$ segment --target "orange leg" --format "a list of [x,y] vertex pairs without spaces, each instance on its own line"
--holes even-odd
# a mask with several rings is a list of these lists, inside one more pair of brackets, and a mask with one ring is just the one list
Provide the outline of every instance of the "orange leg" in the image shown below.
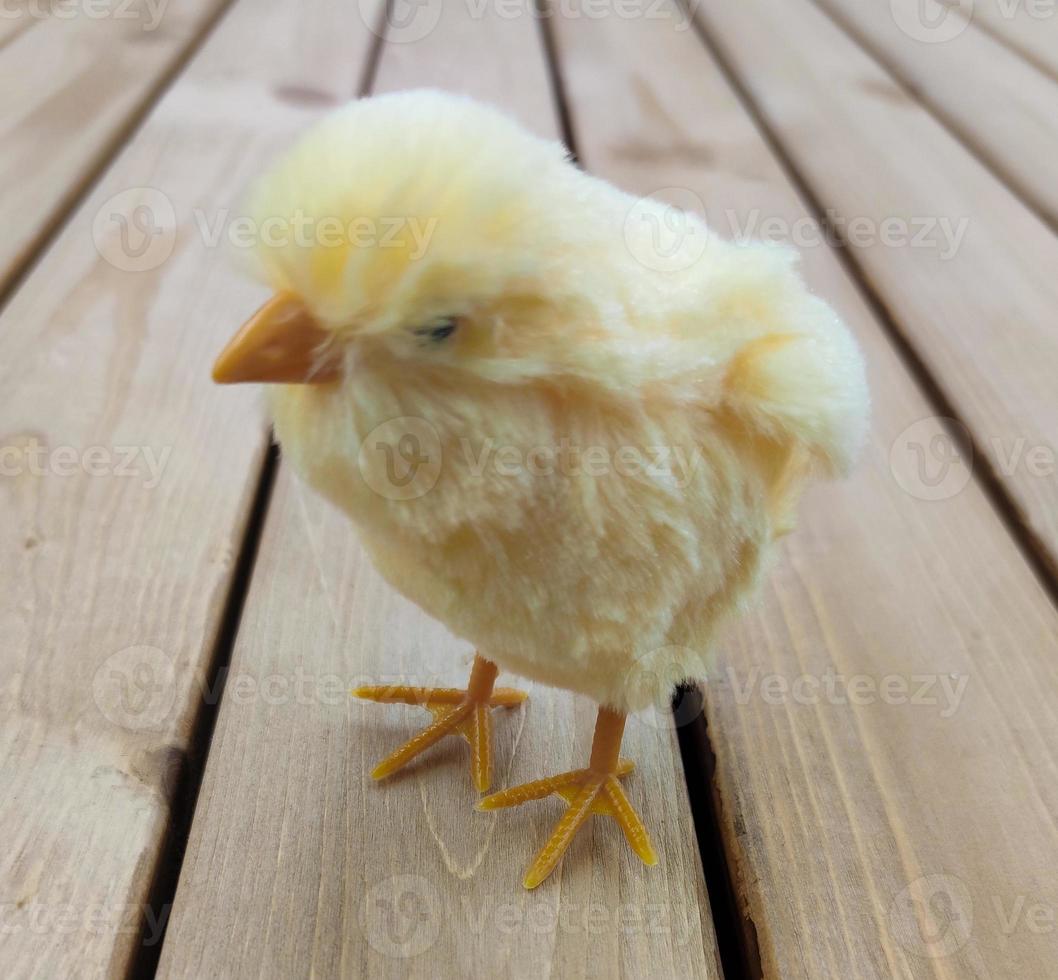
[[656,864],[657,857],[645,827],[626,796],[618,780],[633,770],[633,762],[618,758],[626,717],[607,708],[599,708],[589,767],[538,780],[487,796],[478,802],[478,809],[491,810],[509,807],[555,794],[560,795],[568,804],[567,810],[529,868],[523,882],[526,888],[533,889],[547,878],[556,867],[578,831],[592,813],[606,814],[616,819],[632,849],[648,865]]
[[486,792],[491,784],[493,768],[491,737],[492,733],[491,709],[495,707],[513,707],[524,701],[528,695],[512,688],[494,688],[498,667],[480,655],[476,655],[466,690],[455,688],[427,688],[407,686],[363,686],[352,691],[355,697],[382,703],[400,703],[417,705],[427,708],[434,716],[434,722],[380,762],[371,773],[377,781],[397,771],[447,735],[458,734],[465,738],[471,747],[471,767],[474,783],[479,792]]

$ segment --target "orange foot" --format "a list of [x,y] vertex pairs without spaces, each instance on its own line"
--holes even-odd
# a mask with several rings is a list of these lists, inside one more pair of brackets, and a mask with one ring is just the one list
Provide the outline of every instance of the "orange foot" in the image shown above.
[[528,889],[534,888],[547,878],[556,867],[578,831],[593,812],[608,815],[616,819],[632,849],[647,866],[656,864],[657,858],[647,830],[617,780],[633,771],[634,763],[619,758],[619,750],[626,717],[603,707],[599,712],[589,767],[549,777],[504,790],[483,798],[477,805],[480,810],[492,810],[509,807],[555,794],[561,796],[568,804],[567,810],[527,871],[523,884]]
[[403,703],[426,707],[436,720],[379,763],[372,772],[372,777],[378,781],[395,772],[447,735],[458,734],[465,738],[471,747],[471,769],[474,783],[479,792],[486,792],[491,785],[493,768],[491,709],[495,707],[513,707],[525,701],[528,696],[525,692],[509,688],[494,688],[498,667],[477,654],[466,690],[455,688],[429,688],[406,686],[363,686],[351,692],[358,698],[384,703]]

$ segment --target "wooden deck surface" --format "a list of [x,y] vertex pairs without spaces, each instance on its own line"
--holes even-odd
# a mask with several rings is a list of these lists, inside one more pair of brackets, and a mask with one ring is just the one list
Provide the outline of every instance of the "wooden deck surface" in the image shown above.
[[[622,4],[391,3],[357,0],[311,5],[279,0],[50,4],[11,0],[0,18],[0,210],[6,233],[0,248],[0,619],[0,975],[6,977],[884,977],[1058,978],[1058,46],[1058,10],[984,0],[922,15],[918,0],[708,0]],[[380,582],[346,521],[299,484],[273,455],[258,392],[213,387],[211,357],[262,295],[218,242],[248,180],[313,120],[353,96],[431,85],[498,103],[539,134],[568,140],[584,168],[630,191],[702,210],[721,236],[774,237],[799,246],[811,286],[838,307],[867,353],[874,406],[869,449],[852,480],[813,491],[755,612],[725,635],[703,693],[703,716],[650,714],[629,724],[626,752],[639,764],[628,790],[656,838],[661,864],[644,873],[604,821],[576,841],[558,874],[532,894],[520,889],[521,872],[561,804],[497,814],[474,813],[458,744],[380,788],[367,777],[372,763],[421,720],[415,709],[362,707],[346,691],[373,678],[460,683],[471,651]],[[498,783],[510,785],[578,764],[590,745],[593,705],[532,684],[528,706],[496,716]]]

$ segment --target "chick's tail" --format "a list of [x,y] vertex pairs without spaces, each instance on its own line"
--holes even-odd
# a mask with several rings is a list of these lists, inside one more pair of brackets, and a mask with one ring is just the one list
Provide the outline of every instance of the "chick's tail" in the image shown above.
[[762,435],[799,447],[826,476],[839,476],[848,473],[862,446],[866,430],[868,399],[862,354],[846,327],[827,304],[807,291],[793,267],[787,267],[780,283],[771,282],[759,308],[754,330],[727,365],[724,381],[724,403]]
[[752,328],[747,330],[746,340],[726,365],[723,386],[723,402],[767,447],[770,491],[777,533],[788,530],[800,488],[812,477],[839,477],[848,473],[860,452],[866,433],[869,402],[862,354],[848,330],[827,304],[807,291],[789,255],[768,255],[753,290]]

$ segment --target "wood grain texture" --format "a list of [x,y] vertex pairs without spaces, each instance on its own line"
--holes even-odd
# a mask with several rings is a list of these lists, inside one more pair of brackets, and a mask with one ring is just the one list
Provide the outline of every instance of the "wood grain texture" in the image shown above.
[[[1045,72],[1058,80],[1058,8],[1044,0],[1035,3],[1010,0],[974,0],[972,22],[988,31]],[[959,10],[963,8],[966,4],[959,4]],[[958,16],[957,11],[953,11],[953,16]]]
[[868,0],[815,0],[824,9],[948,125],[1054,227],[1058,227],[1058,164],[1054,152],[1058,142],[1058,80],[1040,71],[974,24],[947,43],[924,44],[899,26],[889,6]]
[[734,70],[815,198],[843,229],[855,262],[976,442],[980,465],[991,466],[1052,570],[1058,576],[1058,360],[1058,332],[1054,328],[1058,297],[1058,237],[811,1],[749,0],[736,4],[705,0],[697,6],[699,19]]
[[27,3],[22,0],[12,0],[4,9],[4,16],[0,17],[0,50],[39,23],[47,16],[48,10],[42,6],[40,16],[30,16]]
[[[350,523],[281,471],[236,648],[161,964],[160,976],[475,976],[699,976],[719,976],[712,926],[679,760],[668,712],[630,721],[623,751],[638,763],[625,788],[650,829],[661,859],[658,868],[643,870],[612,822],[598,818],[574,843],[558,873],[535,892],[522,889],[521,876],[563,810],[555,799],[505,812],[477,813],[462,742],[444,742],[411,768],[380,785],[369,780],[371,767],[429,719],[423,710],[351,702],[346,691],[361,682],[464,685],[471,651],[383,584],[358,547]],[[500,103],[541,134],[557,135],[549,85],[535,19],[499,17],[491,7],[474,19],[465,5],[445,5],[437,27],[416,43],[386,45],[380,62],[378,90],[438,84]],[[579,766],[588,759],[596,706],[538,685],[527,685],[531,701],[523,708],[496,714],[496,789]],[[299,675],[330,691],[297,704],[293,688]],[[289,692],[271,702],[260,693],[272,682]]]
[[[1058,617],[975,481],[966,480],[944,501],[919,499],[914,457],[904,450],[907,429],[924,445],[943,429],[830,247],[803,248],[804,271],[814,289],[834,303],[858,336],[868,359],[875,413],[865,459],[852,480],[814,490],[770,580],[762,606],[721,643],[706,691],[709,728],[718,768],[716,788],[739,900],[754,927],[765,977],[954,977],[1050,976],[1058,959],[1058,936],[1053,928],[1058,864]],[[788,228],[806,220],[806,208],[705,49],[673,19],[557,19],[556,28],[575,137],[586,166],[636,193],[654,193],[685,206],[697,197],[716,232],[748,227],[754,214],[779,217]],[[815,91],[789,88],[783,102],[808,114]]]
[[[521,888],[522,874],[563,810],[561,801],[546,801],[507,812],[477,813],[464,743],[451,739],[384,784],[368,776],[375,763],[430,720],[423,710],[351,702],[347,690],[363,682],[447,686],[465,685],[471,651],[381,582],[353,538],[347,521],[282,471],[221,711],[163,954],[160,976],[413,976],[717,976],[707,907],[678,757],[664,717],[630,722],[624,750],[638,768],[624,783],[654,837],[661,864],[645,872],[611,821],[598,820],[575,841],[555,877],[532,893]],[[494,714],[496,789],[580,766],[588,759],[595,706],[540,686],[518,684],[531,693],[527,707]]]
[[[210,228],[235,200],[245,180],[319,112],[324,97],[338,102],[352,90],[370,35],[357,16],[316,24],[327,36],[306,34],[303,15],[284,0],[259,0],[234,8],[11,300],[0,319],[0,550],[3,554],[0,625],[5,644],[0,689],[0,972],[6,977],[125,975],[144,919],[155,940],[162,909],[144,909],[167,827],[175,776],[182,767],[268,435],[255,392],[218,390],[208,379],[212,357],[263,292],[233,273],[219,246],[210,248],[194,209]],[[122,243],[120,219],[135,220],[137,206],[153,234]]]
[[[149,0],[97,0],[87,7],[64,2],[48,17],[48,7],[39,1],[22,7],[22,16],[0,18],[0,67],[5,81],[0,90],[0,197],[0,294],[69,207],[98,169],[121,144],[138,115],[149,106],[172,71],[195,45],[230,0],[192,0],[178,4]],[[7,4],[7,12],[19,9]]]

